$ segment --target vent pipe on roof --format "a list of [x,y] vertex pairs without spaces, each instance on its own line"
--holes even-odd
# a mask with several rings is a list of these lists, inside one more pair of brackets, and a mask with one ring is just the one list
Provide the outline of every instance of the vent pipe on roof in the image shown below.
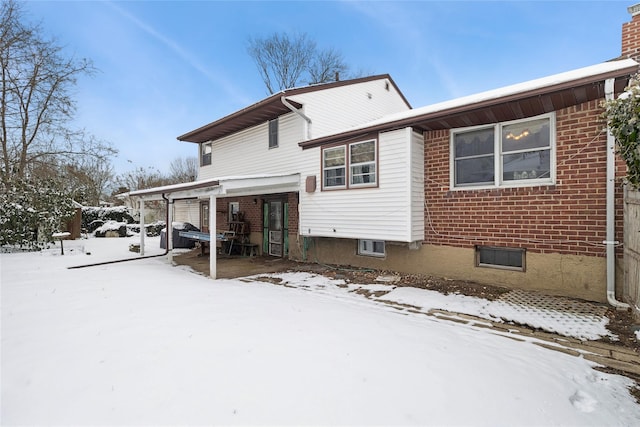
[[[607,300],[609,304],[617,308],[622,309],[630,308],[628,304],[616,300],[615,295],[615,264],[616,258],[615,251],[615,247],[619,242],[615,240],[615,154],[615,138],[608,127],[606,144],[607,154],[606,177],[606,241],[602,242],[606,245],[606,272]],[[614,85],[615,79],[612,78],[605,80],[605,99],[608,101],[614,99]]]
[[285,106],[298,115],[306,121],[306,136],[305,140],[307,140],[311,139],[311,123],[312,123],[311,119],[288,102],[284,96],[281,96],[281,101]]

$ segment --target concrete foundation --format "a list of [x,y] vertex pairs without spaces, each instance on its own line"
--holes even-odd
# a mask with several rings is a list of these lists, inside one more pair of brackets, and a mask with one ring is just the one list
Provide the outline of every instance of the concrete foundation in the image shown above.
[[[290,234],[290,258],[302,261],[388,270],[411,274],[419,274],[503,286],[515,289],[539,291],[552,295],[559,295],[606,303],[606,261],[604,257],[570,255],[554,253],[540,253],[526,252],[526,271],[516,271],[485,267],[475,267],[475,249],[445,246],[423,245],[417,249],[411,249],[405,244],[386,243],[386,257],[361,256],[357,254],[357,240],[322,238],[317,237],[305,238]],[[619,261],[617,280],[622,284],[622,269]]]

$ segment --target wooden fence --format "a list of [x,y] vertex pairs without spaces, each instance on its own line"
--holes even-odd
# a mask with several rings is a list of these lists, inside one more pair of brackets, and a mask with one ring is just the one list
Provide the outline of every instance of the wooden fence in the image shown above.
[[629,303],[632,307],[636,318],[640,318],[640,213],[640,191],[631,191],[625,188],[624,219],[624,286],[623,288],[624,300]]

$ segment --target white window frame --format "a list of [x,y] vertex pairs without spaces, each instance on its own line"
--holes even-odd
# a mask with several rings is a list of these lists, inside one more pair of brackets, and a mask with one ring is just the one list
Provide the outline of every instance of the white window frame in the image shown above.
[[[205,142],[207,143],[202,143],[200,146],[200,166],[208,166],[212,164],[212,142]],[[208,156],[208,162],[205,163],[206,155],[205,150],[206,152],[207,146],[209,151]]]
[[228,220],[229,222],[233,221],[233,215],[238,213],[239,211],[239,202],[235,201],[233,202],[229,202],[228,209]]
[[[378,183],[379,170],[378,165],[378,142],[376,138],[345,144],[323,147],[321,150],[321,164],[322,190],[338,190],[377,187]],[[352,147],[365,143],[373,143],[374,149],[374,159],[370,161],[354,163],[351,162]],[[354,183],[353,178],[354,174],[352,168],[365,165],[369,165],[373,166],[373,171],[367,174],[374,179],[371,182],[359,183]],[[345,160],[344,165],[325,167],[325,153],[333,150],[342,150]],[[345,185],[327,185],[325,170],[344,169],[344,175]]]
[[[349,144],[349,186],[354,188],[376,186],[377,184],[377,144],[375,139],[370,140],[362,141]],[[356,162],[358,163],[352,161],[352,151],[353,147],[367,143],[373,143],[374,151],[373,153],[374,157],[372,161],[360,162]],[[373,166],[373,173],[368,173],[369,176],[373,176],[373,181],[361,183],[354,183],[353,179],[356,174],[354,174],[353,167],[364,166],[368,166]],[[364,174],[357,174],[360,175],[366,175]]]
[[[450,190],[459,190],[501,188],[524,187],[544,185],[554,185],[556,182],[556,120],[555,113],[549,113],[541,115],[507,122],[502,122],[487,126],[486,125],[452,129],[450,133]],[[509,180],[503,180],[503,158],[504,154],[502,150],[502,131],[503,127],[515,124],[524,123],[542,119],[549,119],[549,164],[550,170],[549,177],[531,179]],[[457,134],[478,130],[492,128],[494,131],[494,149],[493,153],[494,163],[494,183],[466,184],[460,184],[456,185],[455,154],[454,139]],[[533,148],[525,151],[541,151],[541,148]],[[515,152],[511,151],[506,154]]]
[[[347,188],[347,183],[349,178],[347,173],[348,169],[347,152],[346,146],[342,145],[341,146],[329,147],[321,149],[322,155],[322,185],[323,189],[343,189]],[[331,151],[336,151],[342,149],[344,157],[344,164],[337,166],[325,167],[325,153]],[[340,185],[328,185],[325,173],[326,170],[337,170],[340,169],[344,169],[344,184]]]
[[278,137],[279,135],[279,123],[278,118],[274,118],[268,122],[268,149],[277,148],[279,145]]
[[[381,240],[365,239],[358,239],[358,254],[363,256],[384,257],[386,256],[386,248],[385,241]],[[376,246],[377,244],[379,249],[381,245],[381,250],[376,251]]]

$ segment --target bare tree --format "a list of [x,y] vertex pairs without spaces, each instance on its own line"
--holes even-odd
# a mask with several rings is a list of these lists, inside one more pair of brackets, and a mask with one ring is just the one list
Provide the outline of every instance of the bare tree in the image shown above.
[[0,7],[0,63],[2,67],[0,78],[0,142],[2,153],[2,162],[0,166],[0,175],[3,182],[7,182],[13,177],[24,177],[40,163],[50,162],[52,157],[59,159],[69,159],[79,156],[106,157],[114,155],[116,151],[108,144],[98,140],[84,131],[71,129],[69,125],[76,111],[76,104],[72,96],[72,89],[81,75],[92,75],[95,71],[91,61],[84,59],[68,58],[63,55],[62,48],[53,41],[45,39],[39,26],[24,23],[22,4],[12,0],[5,0]]
[[248,53],[255,61],[261,76],[268,90],[272,94],[279,90],[295,87],[308,67],[316,51],[316,43],[308,38],[305,33],[292,37],[285,33],[276,33],[266,38],[254,38],[249,40]]
[[331,48],[317,52],[312,59],[307,69],[310,79],[308,83],[311,84],[323,83],[339,79],[339,76],[344,74],[345,78],[348,67],[344,61],[341,53]]
[[197,179],[199,167],[197,157],[176,157],[170,164],[170,171],[169,180],[173,183],[191,182]]
[[304,33],[293,36],[283,33],[276,33],[266,38],[254,38],[249,40],[248,52],[256,64],[260,74],[270,94],[286,89],[298,86],[303,82],[310,84],[326,83],[335,79],[341,74],[345,77],[349,69],[340,52],[332,48],[321,50],[317,48],[316,42],[312,40]]

